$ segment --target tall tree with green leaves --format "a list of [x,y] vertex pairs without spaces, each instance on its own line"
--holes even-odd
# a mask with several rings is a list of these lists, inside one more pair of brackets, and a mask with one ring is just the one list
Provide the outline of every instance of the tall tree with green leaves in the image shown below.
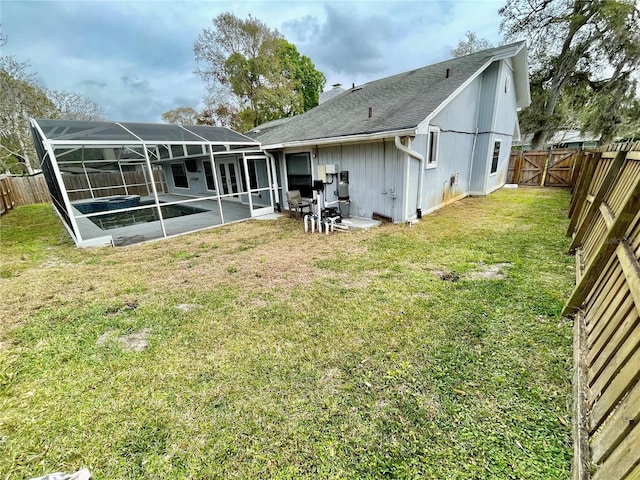
[[[213,19],[213,27],[204,29],[194,44],[194,53],[199,66],[196,72],[205,80],[209,94],[206,110],[211,114],[209,118],[228,122],[238,130],[247,130],[264,122],[301,113],[317,104],[318,96],[324,86],[324,75],[317,71],[309,58],[300,55],[295,46],[286,41],[277,30],[272,30],[262,22],[250,16],[245,21],[230,13],[224,13]],[[226,115],[215,116],[218,111]]]
[[640,64],[640,12],[635,0],[509,0],[499,11],[503,18],[501,28],[507,39],[527,38],[532,59],[532,103],[521,115],[522,131],[533,134],[533,148],[542,148],[547,138],[557,129],[573,122],[579,124],[581,129],[602,135],[602,141],[609,141],[624,130],[624,120],[637,102],[637,69]]

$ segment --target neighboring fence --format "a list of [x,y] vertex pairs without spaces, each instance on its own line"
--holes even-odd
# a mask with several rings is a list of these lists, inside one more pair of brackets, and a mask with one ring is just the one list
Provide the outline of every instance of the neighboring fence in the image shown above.
[[[85,175],[63,175],[63,179],[71,201],[92,198],[92,194],[97,197],[101,196],[122,195],[126,194],[149,195],[149,188],[145,172],[137,171],[121,173],[117,172],[89,173]],[[43,173],[31,176],[7,176],[0,178],[0,215],[4,214],[14,207],[39,203],[47,203],[51,201],[46,182]],[[163,193],[167,191],[166,181],[163,171],[159,169],[153,169],[157,192]]]
[[563,315],[575,314],[574,333],[574,453],[573,478],[577,480],[592,479],[620,480],[640,479],[640,262],[640,142],[584,154],[576,178],[570,208],[571,219],[568,233],[572,238],[571,248],[576,254],[576,287],[566,305]]
[[15,204],[11,195],[11,191],[9,182],[4,178],[0,178],[0,216],[6,213],[15,206]]
[[36,203],[45,203],[50,202],[50,198],[45,180],[42,174],[30,176],[7,176],[0,179],[0,194],[1,198],[0,205],[0,215],[5,213],[10,209],[19,206],[28,205]]
[[572,186],[574,168],[582,156],[582,152],[575,149],[551,149],[535,151],[511,151],[507,179],[507,183],[535,186],[550,186],[567,187]]
[[[145,170],[139,170],[128,172],[105,172],[81,174],[67,174],[63,175],[63,179],[65,187],[71,201],[100,197],[118,195],[139,195],[144,196],[152,194],[151,185],[149,181]],[[154,177],[157,191],[162,193],[166,192],[166,180],[163,171],[159,169],[153,169]]]

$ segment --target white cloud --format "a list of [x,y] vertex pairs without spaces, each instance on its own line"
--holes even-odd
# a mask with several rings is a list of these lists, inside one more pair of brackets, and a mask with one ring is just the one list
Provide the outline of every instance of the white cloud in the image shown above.
[[211,26],[211,20],[226,10],[244,19],[250,14],[280,31],[327,76],[327,83],[359,84],[449,58],[449,52],[469,29],[497,44],[500,1],[361,1],[329,2],[311,1],[293,2],[251,1],[247,2],[151,1],[108,2],[98,1],[28,1],[0,0],[2,28],[9,40],[1,54],[14,54],[21,60],[29,60],[44,86],[51,89],[74,91],[88,96],[102,106],[110,117],[117,120],[144,121],[159,121],[163,112],[190,101],[189,106],[197,107],[205,92],[204,83],[194,73],[193,43],[202,30]]

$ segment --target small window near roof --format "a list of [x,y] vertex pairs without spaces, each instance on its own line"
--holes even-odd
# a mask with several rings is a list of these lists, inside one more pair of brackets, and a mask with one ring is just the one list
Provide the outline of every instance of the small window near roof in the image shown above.
[[500,153],[501,142],[502,141],[498,140],[494,142],[493,156],[492,159],[491,169],[490,173],[493,174],[497,172]]
[[436,128],[430,128],[429,131],[427,150],[426,168],[435,168],[437,164],[438,155],[439,137],[440,131]]
[[189,186],[186,171],[184,164],[180,163],[171,164],[171,169],[174,182],[174,186],[177,188],[189,188]]

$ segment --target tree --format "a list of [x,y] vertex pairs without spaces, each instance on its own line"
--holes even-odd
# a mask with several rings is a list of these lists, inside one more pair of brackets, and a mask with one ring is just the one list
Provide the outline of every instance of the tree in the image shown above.
[[38,165],[30,130],[29,119],[33,117],[52,117],[57,116],[57,111],[54,105],[47,96],[45,91],[36,84],[35,75],[28,70],[29,66],[27,62],[19,62],[13,56],[0,57],[0,110],[0,168],[4,171],[9,170],[13,171],[22,163],[30,174]]
[[483,38],[478,38],[475,32],[467,31],[465,34],[466,39],[460,40],[455,48],[450,50],[451,55],[454,57],[458,57],[466,55],[493,47],[492,46],[489,41]]
[[533,134],[533,148],[541,148],[554,130],[569,122],[578,122],[583,130],[589,128],[593,133],[602,134],[602,141],[608,141],[621,131],[623,119],[637,100],[635,71],[640,64],[640,14],[634,0],[509,0],[499,13],[503,16],[501,28],[508,40],[525,35],[529,41],[532,58],[532,104],[521,114],[523,130]]
[[316,69],[310,58],[299,53],[294,45],[283,39],[279,41],[278,54],[281,70],[296,81],[294,88],[297,93],[302,97],[302,108],[295,113],[302,113],[318,105],[319,101],[319,95],[323,90],[326,82],[326,78],[324,74]]
[[11,171],[18,174],[26,170],[30,173],[39,166],[33,143],[29,122],[29,118],[59,118],[75,120],[100,120],[103,115],[101,107],[89,99],[76,93],[60,91],[48,91],[37,85],[35,73],[30,72],[28,62],[21,62],[10,56],[0,57],[0,128],[0,171]]
[[53,104],[58,112],[57,118],[70,120],[93,121],[103,120],[105,116],[102,107],[98,104],[90,99],[80,94],[73,92],[63,91],[47,90],[46,94]]
[[207,83],[210,99],[216,100],[207,107],[211,119],[216,117],[215,111],[221,113],[220,118],[232,113],[233,117],[230,123],[240,130],[245,130],[267,121],[297,114],[315,106],[320,92],[324,86],[324,75],[317,71],[309,58],[300,55],[295,46],[286,41],[277,30],[271,30],[262,22],[250,16],[245,21],[230,13],[224,13],[213,19],[213,28],[204,29],[194,44],[195,57],[200,66],[196,71]]
[[197,120],[199,115],[197,111],[190,107],[183,106],[167,111],[162,114],[162,120],[167,123],[175,124],[188,125],[193,125],[197,124]]

